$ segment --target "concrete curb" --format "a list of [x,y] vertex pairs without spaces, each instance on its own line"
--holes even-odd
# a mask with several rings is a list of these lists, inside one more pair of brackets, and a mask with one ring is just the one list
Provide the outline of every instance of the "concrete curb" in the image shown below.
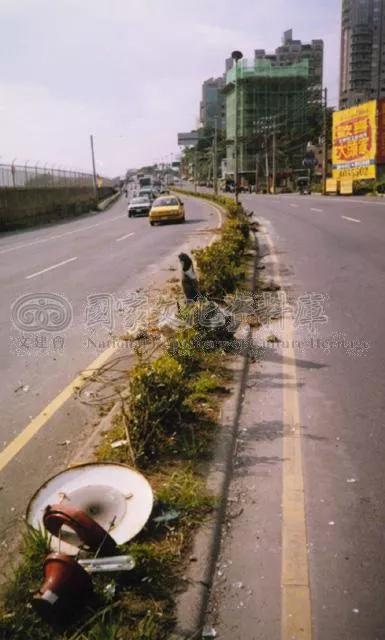
[[197,561],[191,563],[185,575],[188,585],[187,590],[178,597],[176,617],[177,623],[170,640],[192,640],[200,638],[215,571],[217,559],[220,547],[222,525],[226,510],[227,494],[232,472],[232,461],[235,448],[241,411],[249,365],[249,359],[247,353],[241,359],[237,360],[233,370],[238,379],[235,391],[225,403],[221,419],[221,436],[218,440],[214,456],[208,476],[207,487],[214,495],[218,496],[218,505],[211,517],[199,530],[195,537],[191,554]]
[[98,203],[97,208],[98,211],[102,211],[106,210],[109,206],[119,199],[120,196],[122,195],[121,192],[117,192],[108,198]]

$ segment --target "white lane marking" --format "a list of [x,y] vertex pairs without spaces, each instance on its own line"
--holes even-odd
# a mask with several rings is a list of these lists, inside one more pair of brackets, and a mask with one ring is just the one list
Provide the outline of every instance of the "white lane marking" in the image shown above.
[[134,232],[130,233],[129,233],[121,237],[116,239],[116,243],[117,242],[121,241],[129,237],[134,235]]
[[77,257],[74,257],[56,264],[39,271],[29,275],[24,279],[30,279],[49,271],[74,261],[77,260]]
[[298,208],[299,206],[299,205],[292,203],[290,203],[290,206],[294,208]]
[[25,243],[3,249],[0,249],[0,254],[4,254],[10,252],[20,249],[54,240],[67,236],[94,228],[114,221],[122,218],[127,216],[125,214],[112,218],[110,218],[107,220],[73,230],[51,236],[38,240],[27,243]]
[[311,211],[318,212],[323,212],[323,209],[314,208],[310,208]]
[[358,219],[353,218],[346,216],[342,216],[340,217],[351,222],[361,223],[359,222],[362,222]]

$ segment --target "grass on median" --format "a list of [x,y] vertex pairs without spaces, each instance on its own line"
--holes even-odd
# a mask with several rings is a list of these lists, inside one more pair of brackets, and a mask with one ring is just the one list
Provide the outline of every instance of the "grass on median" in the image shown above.
[[[154,359],[146,360],[141,356],[129,376],[128,391],[122,402],[122,411],[114,417],[112,429],[105,435],[97,453],[97,460],[125,463],[143,471],[153,488],[156,498],[153,516],[134,542],[122,546],[118,553],[130,553],[136,558],[136,568],[128,574],[111,578],[111,575],[93,577],[95,595],[77,620],[69,621],[66,628],[52,628],[40,620],[28,606],[28,601],[41,582],[41,569],[48,542],[41,534],[28,530],[25,537],[24,558],[12,581],[7,587],[0,616],[0,640],[166,640],[170,635],[174,620],[175,596],[184,586],[183,573],[194,530],[203,522],[215,505],[215,497],[207,492],[205,481],[206,465],[218,427],[219,408],[222,396],[227,392],[228,375],[221,350],[200,348],[209,337],[214,345],[224,339],[226,332],[220,327],[213,331],[203,327],[196,320],[195,310],[190,306],[182,311],[182,317],[193,316],[193,322],[177,330],[169,341],[163,354]],[[229,198],[222,198],[228,214],[221,237],[209,247],[195,254],[204,291],[221,299],[241,282],[244,273],[243,258],[248,246],[245,217]],[[127,442],[114,449],[113,443],[119,439]],[[219,259],[225,268],[225,272],[217,269]],[[112,582],[114,594],[106,586]]]

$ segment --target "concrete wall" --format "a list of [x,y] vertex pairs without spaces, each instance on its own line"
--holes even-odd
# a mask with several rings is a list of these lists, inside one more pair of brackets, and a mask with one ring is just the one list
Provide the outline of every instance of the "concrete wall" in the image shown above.
[[[96,203],[93,190],[88,187],[53,187],[49,188],[0,188],[0,231],[4,231],[33,226],[38,226],[45,223],[77,216],[96,208]],[[99,200],[106,198],[114,192],[113,187],[104,187],[99,190]]]

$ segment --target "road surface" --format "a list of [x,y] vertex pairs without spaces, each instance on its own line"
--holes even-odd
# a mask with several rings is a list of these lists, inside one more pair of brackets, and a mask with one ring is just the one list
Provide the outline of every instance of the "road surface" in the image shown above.
[[[141,297],[148,286],[157,286],[178,275],[178,253],[186,242],[197,245],[207,243],[212,235],[204,231],[218,227],[218,212],[206,202],[185,198],[186,223],[150,227],[148,218],[127,218],[127,200],[122,198],[107,211],[87,216],[58,225],[12,234],[5,234],[0,237],[0,280],[2,303],[0,310],[0,372],[2,383],[0,390],[2,417],[0,440],[0,482],[2,503],[0,543],[6,547],[14,536],[14,527],[24,513],[28,500],[41,483],[66,464],[77,451],[85,430],[90,429],[97,417],[73,399],[71,391],[62,393],[72,381],[96,359],[109,349],[112,337],[124,334],[129,316],[136,303],[147,305],[147,299]],[[51,330],[46,330],[47,314],[36,315],[30,308],[53,294],[59,297],[59,311],[54,298]],[[88,296],[102,295],[102,302],[90,303]],[[30,315],[34,318],[30,332],[28,325]],[[47,420],[46,413],[52,410],[55,415]],[[22,303],[27,294],[33,298]],[[39,416],[38,430],[33,434]],[[56,328],[63,319],[63,328]],[[37,316],[42,326],[36,326]]]
[[264,251],[275,252],[279,274],[296,312],[294,351],[279,333],[279,322],[273,332],[282,338],[282,344],[265,348],[263,362],[251,366],[240,429],[238,453],[230,490],[229,511],[208,622],[213,623],[220,639],[269,640],[298,638],[320,640],[382,640],[385,636],[384,590],[385,584],[385,463],[384,325],[385,309],[385,206],[380,199],[243,195],[242,202],[261,221],[273,244]]

